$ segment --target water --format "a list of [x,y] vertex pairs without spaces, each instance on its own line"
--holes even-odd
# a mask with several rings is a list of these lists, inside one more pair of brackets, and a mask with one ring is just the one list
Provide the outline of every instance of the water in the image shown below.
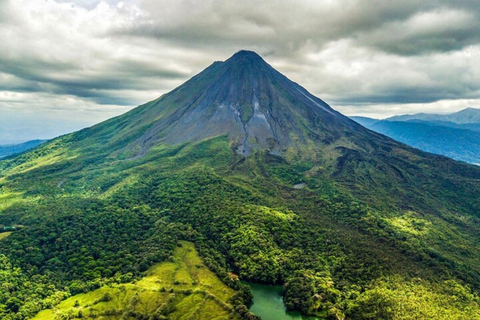
[[321,318],[305,316],[298,312],[287,312],[282,298],[282,287],[278,285],[267,285],[255,283],[243,282],[251,288],[254,297],[253,300],[253,304],[250,309],[250,311],[259,316],[264,320],[321,320]]

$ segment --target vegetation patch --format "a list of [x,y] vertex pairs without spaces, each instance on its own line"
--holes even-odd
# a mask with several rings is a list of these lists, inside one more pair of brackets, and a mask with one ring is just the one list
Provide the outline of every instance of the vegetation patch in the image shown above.
[[392,225],[400,230],[400,231],[415,235],[425,235],[428,231],[432,223],[429,221],[421,218],[414,212],[410,211],[402,216],[395,217],[390,219],[389,220]]
[[359,295],[355,303],[350,306],[352,315],[352,319],[398,319],[402,320],[413,319],[430,319],[447,320],[480,319],[480,301],[477,296],[472,293],[470,289],[463,286],[455,280],[449,280],[442,282],[433,283],[417,278],[407,280],[397,276],[393,276],[371,284],[371,287]]
[[4,232],[0,233],[0,240],[1,240],[9,236],[12,232]]
[[239,315],[234,310],[232,305],[227,302],[235,295],[235,291],[227,286],[212,272],[206,267],[192,243],[181,240],[174,251],[171,261],[164,262],[154,266],[147,271],[146,276],[138,281],[129,283],[108,285],[90,292],[73,296],[50,309],[42,311],[35,316],[33,320],[70,319],[185,319],[189,318],[200,319],[239,319]]

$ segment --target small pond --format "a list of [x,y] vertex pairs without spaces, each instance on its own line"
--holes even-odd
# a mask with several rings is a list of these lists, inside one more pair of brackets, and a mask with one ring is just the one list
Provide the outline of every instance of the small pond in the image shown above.
[[251,288],[254,297],[253,300],[253,304],[250,309],[255,314],[259,316],[264,320],[321,320],[321,318],[305,316],[298,312],[287,312],[282,298],[282,287],[278,285],[269,285],[246,282],[242,282]]

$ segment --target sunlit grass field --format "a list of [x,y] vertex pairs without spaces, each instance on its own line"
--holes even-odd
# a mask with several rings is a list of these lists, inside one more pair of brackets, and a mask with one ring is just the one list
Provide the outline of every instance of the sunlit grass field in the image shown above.
[[154,266],[148,270],[146,276],[135,282],[105,286],[91,292],[75,295],[64,301],[54,308],[39,312],[33,320],[70,319],[83,319],[87,318],[104,319],[137,319],[142,316],[151,319],[238,319],[231,305],[226,301],[234,295],[234,290],[228,287],[213,273],[205,266],[191,242],[180,241],[171,260]]

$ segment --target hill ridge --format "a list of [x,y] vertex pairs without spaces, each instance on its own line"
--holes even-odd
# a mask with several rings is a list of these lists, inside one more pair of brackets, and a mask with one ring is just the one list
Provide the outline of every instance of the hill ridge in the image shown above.
[[432,121],[441,121],[452,122],[458,124],[463,124],[480,123],[480,109],[469,107],[456,112],[444,114],[428,113],[419,113],[415,114],[399,115],[388,118],[383,120],[392,121],[411,121],[415,120]]

